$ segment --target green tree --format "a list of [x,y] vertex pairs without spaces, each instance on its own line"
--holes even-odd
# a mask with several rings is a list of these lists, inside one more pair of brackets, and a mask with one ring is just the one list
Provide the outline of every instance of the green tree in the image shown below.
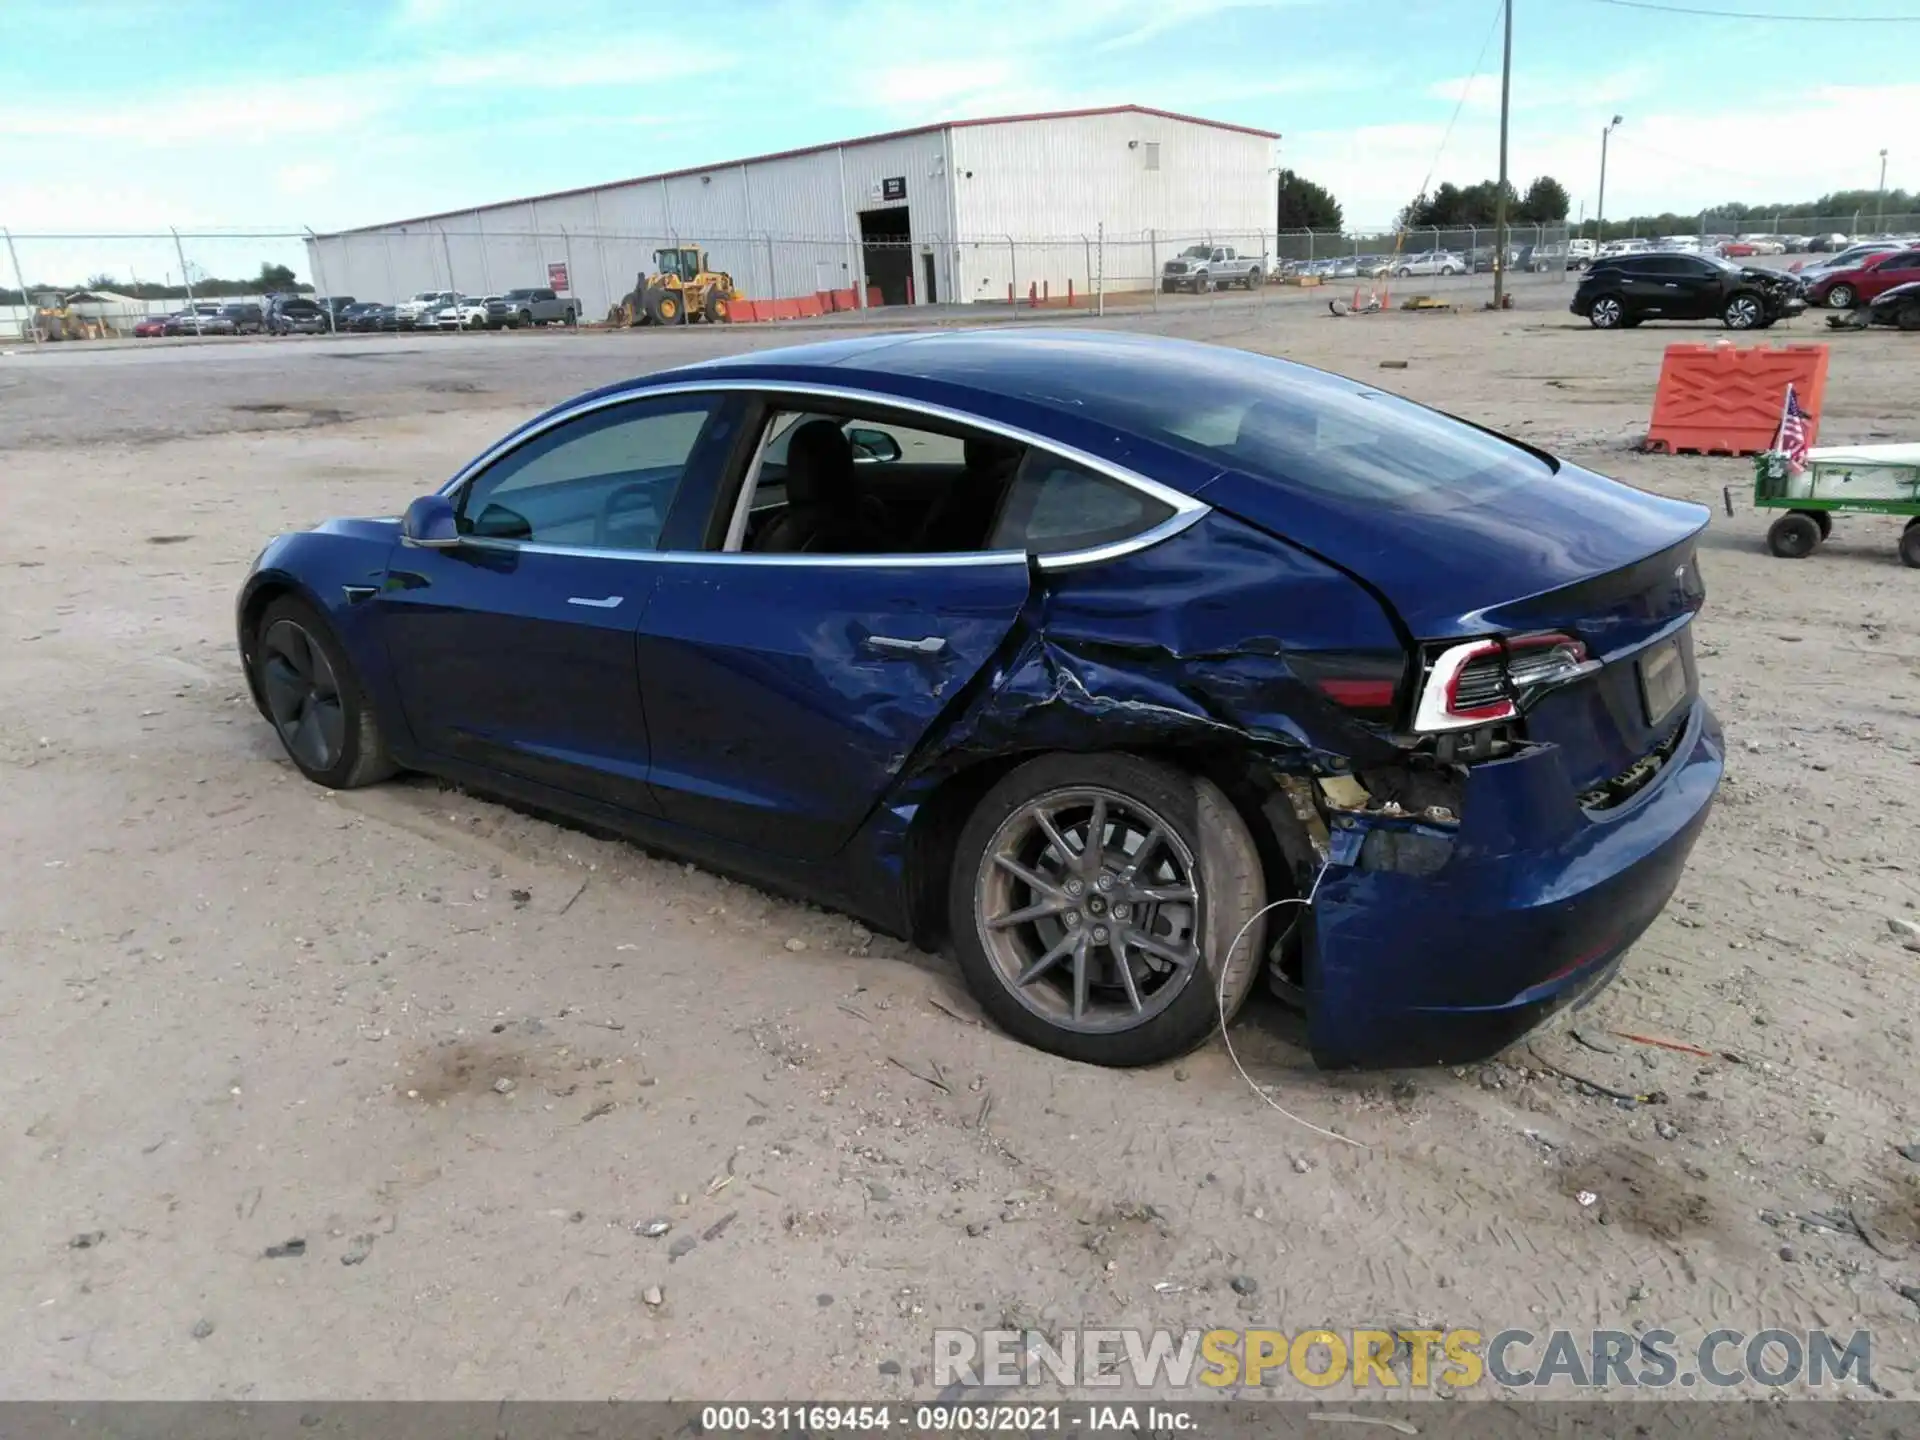
[[1569,194],[1563,185],[1552,177],[1543,175],[1533,180],[1520,201],[1517,214],[1511,217],[1522,222],[1545,224],[1565,222],[1571,207]]
[[1291,168],[1280,171],[1278,180],[1277,227],[1279,231],[1310,230],[1340,231],[1343,227],[1343,214],[1341,205],[1329,191],[1315,182],[1299,176]]

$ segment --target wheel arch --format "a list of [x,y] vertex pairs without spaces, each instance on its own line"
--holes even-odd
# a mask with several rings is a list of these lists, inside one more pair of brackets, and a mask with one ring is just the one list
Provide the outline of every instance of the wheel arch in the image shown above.
[[1025,762],[1051,754],[1123,754],[1157,762],[1210,781],[1222,791],[1254,838],[1270,898],[1298,894],[1300,860],[1313,852],[1305,827],[1294,819],[1270,760],[1250,744],[1195,744],[1170,741],[1087,750],[1027,748],[986,756],[944,778],[917,808],[907,834],[903,880],[911,941],[925,950],[936,951],[946,942],[952,866],[961,832],[977,803],[1006,775]]
[[236,610],[237,641],[247,685],[255,705],[264,712],[264,699],[259,690],[255,667],[255,646],[260,619],[275,600],[290,595],[298,598],[330,618],[328,610],[309,586],[283,570],[266,570],[251,576],[243,589]]

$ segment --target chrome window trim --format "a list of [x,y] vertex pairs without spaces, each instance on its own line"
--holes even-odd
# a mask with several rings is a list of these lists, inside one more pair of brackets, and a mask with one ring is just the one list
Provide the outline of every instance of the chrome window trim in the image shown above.
[[[601,396],[554,413],[537,425],[502,440],[470,462],[436,493],[449,498],[497,460],[562,424],[603,409],[662,396],[715,393],[755,393],[773,396],[796,396],[895,409],[978,430],[1042,450],[1150,496],[1173,509],[1168,519],[1133,536],[1087,549],[1035,557],[1042,571],[1065,570],[1107,562],[1157,545],[1181,533],[1212,510],[1206,503],[1129,469],[1028,430],[950,407],[854,387],[764,379],[710,379],[679,382]],[[941,554],[822,556],[803,554],[782,555],[726,551],[623,551],[466,537],[465,542],[488,548],[605,559],[655,560],[660,562],[819,566],[831,568],[942,568],[1027,561],[1026,551],[989,551]],[[744,481],[727,536],[730,542],[735,523],[744,526],[739,499],[750,501],[753,486]],[[768,440],[764,432],[747,479],[757,482],[760,459]]]

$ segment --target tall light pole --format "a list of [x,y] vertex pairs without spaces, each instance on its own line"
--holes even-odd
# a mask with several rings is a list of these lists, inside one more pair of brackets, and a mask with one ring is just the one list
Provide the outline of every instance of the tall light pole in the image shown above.
[[1879,150],[1880,170],[1876,201],[1876,232],[1883,230],[1884,198],[1886,170],[1888,151],[1885,147]]
[[1611,131],[1623,122],[1623,117],[1616,113],[1608,125],[1603,128],[1598,201],[1596,211],[1596,246],[1604,241],[1604,206],[1608,141]]
[[1506,0],[1503,5],[1504,25],[1498,179],[1496,195],[1494,277],[1494,308],[1499,310],[1503,302],[1505,273],[1508,260],[1507,234],[1508,140],[1513,0]]

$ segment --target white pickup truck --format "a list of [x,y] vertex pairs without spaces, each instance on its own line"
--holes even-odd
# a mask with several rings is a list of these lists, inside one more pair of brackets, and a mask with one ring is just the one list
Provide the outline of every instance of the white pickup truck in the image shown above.
[[1233,286],[1251,290],[1264,283],[1265,273],[1260,257],[1238,255],[1235,249],[1228,246],[1197,244],[1186,248],[1162,266],[1161,291],[1168,293],[1186,289],[1196,293]]

